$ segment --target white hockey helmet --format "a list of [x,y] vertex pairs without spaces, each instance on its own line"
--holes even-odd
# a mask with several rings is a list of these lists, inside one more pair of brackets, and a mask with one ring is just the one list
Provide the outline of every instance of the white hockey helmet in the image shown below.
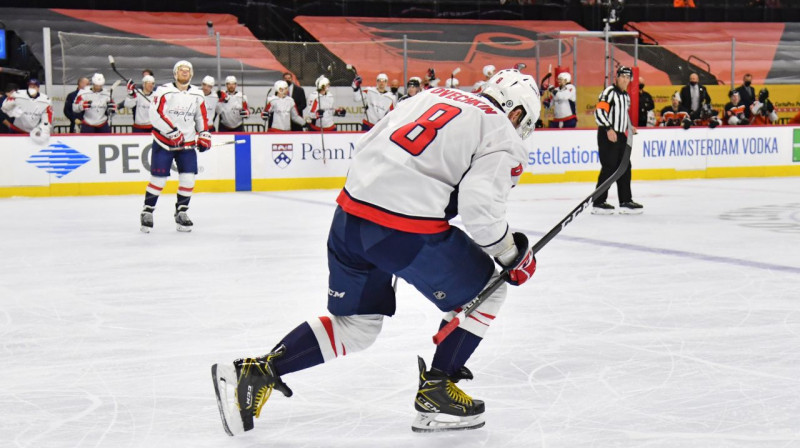
[[490,77],[494,75],[497,68],[493,65],[487,65],[485,66],[484,66],[482,71],[484,76],[486,77]]
[[522,139],[526,139],[532,133],[539,118],[541,109],[540,98],[535,79],[531,76],[523,74],[514,69],[506,69],[500,71],[488,80],[481,93],[495,100],[506,114],[518,107],[522,108],[524,114],[517,129],[517,133]]
[[237,84],[237,80],[235,76],[230,75],[225,78],[225,84]]
[[459,81],[457,78],[451,77],[453,78],[447,78],[446,83],[447,84],[445,84],[447,88],[454,88],[459,86]]
[[180,67],[188,67],[190,74],[190,80],[193,76],[193,68],[192,64],[188,61],[184,60],[177,61],[173,68],[173,75],[176,79],[177,78],[177,74]]
[[155,79],[153,76],[149,75],[145,75],[142,79],[142,84],[149,82],[155,83]]
[[105,79],[102,73],[96,73],[92,76],[91,81],[92,85],[103,86],[105,83]]
[[572,78],[570,73],[568,72],[563,72],[559,74],[557,78],[559,80],[565,80],[563,81],[567,84],[571,82]]
[[215,84],[215,80],[212,76],[206,75],[202,80],[202,84],[205,85],[212,86],[212,88]]
[[329,86],[330,84],[330,80],[326,77],[324,75],[320,75],[315,82],[315,86],[318,91],[323,89],[325,86]]
[[376,78],[377,81],[383,81],[388,82],[389,80],[388,75],[384,73],[379,73]]
[[288,84],[285,80],[280,80],[276,82],[275,81],[274,88],[276,91],[280,91],[285,89],[288,90]]

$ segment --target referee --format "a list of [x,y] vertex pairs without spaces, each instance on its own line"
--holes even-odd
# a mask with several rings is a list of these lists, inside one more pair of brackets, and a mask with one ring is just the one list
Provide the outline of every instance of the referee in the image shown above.
[[[629,116],[630,100],[627,89],[632,77],[632,69],[621,65],[617,70],[614,84],[606,88],[601,94],[596,107],[595,118],[599,127],[597,136],[599,157],[601,165],[601,169],[598,180],[598,186],[610,177],[621,163],[627,140],[626,132],[629,126]],[[616,182],[621,214],[639,214],[643,212],[643,206],[632,200],[631,185],[631,167],[629,164],[626,171]],[[612,214],[616,211],[614,206],[606,202],[608,195],[607,191],[601,194],[593,204],[592,214]]]

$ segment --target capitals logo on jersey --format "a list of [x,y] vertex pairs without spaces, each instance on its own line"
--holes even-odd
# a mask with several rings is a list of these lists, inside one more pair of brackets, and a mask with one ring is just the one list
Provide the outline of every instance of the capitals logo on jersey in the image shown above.
[[290,164],[292,160],[293,150],[293,144],[279,143],[277,144],[272,144],[272,157],[274,162],[278,167],[282,168],[286,168]]

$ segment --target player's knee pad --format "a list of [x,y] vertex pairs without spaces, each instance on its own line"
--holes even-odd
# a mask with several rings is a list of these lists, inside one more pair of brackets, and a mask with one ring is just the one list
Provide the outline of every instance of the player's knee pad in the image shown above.
[[155,176],[151,176],[150,181],[147,187],[146,186],[146,191],[154,195],[159,195],[165,186],[167,182],[167,177]]
[[373,344],[381,330],[383,315],[372,315],[332,316],[322,316],[309,322],[319,344],[323,357],[326,362],[334,358],[366,349]]
[[[507,284],[504,282],[479,306],[465,319],[459,325],[459,327],[482,338],[499,311],[507,296]],[[455,310],[450,312],[445,315],[444,320],[448,321],[452,320],[461,309],[460,307]],[[490,281],[494,280],[500,273],[495,273]]]
[[179,186],[178,190],[179,194],[186,196],[190,196],[192,194],[195,183],[195,173],[179,173]]

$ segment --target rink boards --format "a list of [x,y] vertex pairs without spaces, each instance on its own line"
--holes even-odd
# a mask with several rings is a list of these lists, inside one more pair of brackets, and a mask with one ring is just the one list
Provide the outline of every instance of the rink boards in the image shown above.
[[[0,136],[0,197],[23,196],[54,196],[142,194],[149,178],[149,161],[152,139],[150,135],[54,135],[47,144],[36,144],[26,136]],[[235,134],[214,134],[212,150],[199,154],[199,171],[195,192],[216,192],[340,188],[344,183],[349,163],[361,133],[305,133]],[[731,127],[680,129],[643,129],[634,138],[631,160],[634,180],[679,179],[686,178],[800,176],[800,127],[754,127]],[[525,183],[550,182],[595,181],[600,167],[597,152],[597,130],[537,130],[529,140],[526,171],[521,181]],[[177,173],[174,169],[165,192],[174,192],[177,187]],[[386,151],[402,149],[390,147]]]

